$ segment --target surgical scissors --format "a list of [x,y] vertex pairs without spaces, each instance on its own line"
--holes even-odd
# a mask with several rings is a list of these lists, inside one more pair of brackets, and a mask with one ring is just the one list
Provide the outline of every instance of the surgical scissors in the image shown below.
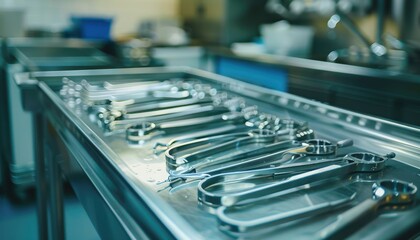
[[337,220],[320,231],[319,236],[323,239],[342,239],[347,237],[348,235],[362,227],[365,223],[373,218],[377,215],[380,208],[389,206],[392,210],[397,209],[402,206],[412,204],[415,200],[415,195],[417,191],[417,188],[414,184],[398,180],[383,180],[373,184],[372,189],[372,197],[364,201],[360,204],[337,216]]
[[242,201],[261,198],[278,192],[323,180],[336,177],[342,177],[355,172],[374,172],[381,171],[385,166],[386,161],[395,157],[395,153],[390,153],[384,156],[380,156],[376,154],[363,152],[354,153],[348,154],[341,159],[340,164],[331,165],[327,167],[296,175],[288,179],[270,184],[266,184],[252,189],[233,193],[214,193],[207,190],[214,185],[220,185],[227,184],[227,181],[220,181],[222,177],[218,175],[212,176],[202,180],[198,185],[198,201],[209,206],[233,206]]

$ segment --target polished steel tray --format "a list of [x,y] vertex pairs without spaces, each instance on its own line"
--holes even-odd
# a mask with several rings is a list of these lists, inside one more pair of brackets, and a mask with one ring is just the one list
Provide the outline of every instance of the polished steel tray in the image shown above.
[[[84,205],[100,235],[109,237],[118,232],[124,232],[127,238],[141,238],[147,236],[152,238],[203,239],[229,239],[235,237],[219,231],[217,218],[197,205],[197,186],[193,184],[179,189],[166,188],[164,181],[168,178],[165,162],[164,154],[157,155],[153,148],[156,142],[165,142],[184,133],[167,136],[159,136],[138,146],[128,145],[124,133],[108,135],[96,123],[91,121],[87,112],[68,105],[60,96],[59,91],[62,86],[63,76],[79,83],[84,79],[92,83],[127,81],[157,80],[193,78],[215,86],[231,94],[243,97],[248,105],[256,105],[264,112],[308,123],[315,132],[317,137],[333,141],[349,138],[353,139],[355,145],[338,153],[343,154],[351,152],[367,151],[382,155],[392,152],[396,153],[395,159],[388,161],[386,168],[381,173],[368,176],[353,175],[334,184],[340,187],[350,184],[357,185],[358,196],[353,205],[371,197],[370,188],[377,179],[397,179],[413,183],[420,187],[420,129],[340,109],[285,93],[274,91],[195,69],[179,67],[175,68],[118,69],[27,73],[17,75],[16,80],[25,92],[26,106],[38,105],[59,136],[70,156],[69,161],[61,165],[66,176],[72,183],[79,198]],[[413,232],[420,221],[420,207],[415,206],[402,211],[384,211],[360,230],[352,234],[351,238],[360,239],[395,238],[415,234],[418,229]],[[259,235],[240,236],[254,238],[275,239],[291,237],[298,239],[313,239],[321,229],[333,221],[339,213],[346,209],[341,209],[328,214],[281,225]],[[297,203],[287,198],[283,206],[273,206],[273,210],[293,208]],[[85,189],[83,181],[92,185],[92,191]],[[107,210],[112,217],[100,218]],[[104,204],[94,203],[94,199],[100,199]],[[261,214],[271,209],[260,210],[254,210]],[[276,205],[275,198],[267,206]],[[323,200],[321,190],[317,198]],[[253,214],[252,208],[248,214]],[[304,201],[303,206],[309,203]],[[420,197],[418,192],[416,198]]]

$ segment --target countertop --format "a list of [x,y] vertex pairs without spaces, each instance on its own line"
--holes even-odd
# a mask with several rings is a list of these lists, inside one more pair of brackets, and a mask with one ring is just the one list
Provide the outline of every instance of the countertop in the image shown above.
[[[313,59],[307,59],[284,56],[278,56],[266,54],[237,54],[227,47],[207,47],[207,54],[211,57],[222,57],[239,61],[250,62],[263,71],[267,68],[278,68],[279,72],[287,74],[287,92],[310,99],[326,103],[330,105],[370,115],[408,124],[412,124],[416,126],[420,125],[420,74],[414,65],[406,71],[401,71],[366,67],[322,61]],[[216,72],[219,67],[216,63]]]
[[216,46],[206,47],[208,55],[223,56],[233,58],[281,67],[300,69],[298,68],[322,71],[334,73],[346,74],[378,78],[394,79],[408,82],[420,84],[420,69],[413,66],[404,71],[384,69],[378,69],[366,67],[345,64],[335,63],[313,59],[309,59],[286,56],[267,54],[240,54],[234,53],[229,47]]

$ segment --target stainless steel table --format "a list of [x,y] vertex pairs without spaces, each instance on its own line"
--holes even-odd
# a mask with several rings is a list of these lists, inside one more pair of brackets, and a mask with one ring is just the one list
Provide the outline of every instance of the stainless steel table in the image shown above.
[[[154,154],[153,146],[157,141],[164,142],[171,138],[165,135],[147,142],[141,146],[131,146],[127,144],[124,133],[108,136],[96,123],[91,121],[86,111],[75,109],[65,103],[58,93],[62,85],[62,78],[67,77],[77,82],[86,79],[90,82],[95,83],[132,79],[147,80],[163,80],[173,78],[193,78],[213,85],[231,94],[237,95],[245,99],[247,104],[256,105],[263,111],[285,117],[307,122],[317,132],[317,137],[335,141],[351,137],[356,144],[348,151],[366,151],[384,154],[391,151],[397,153],[396,161],[391,161],[379,177],[384,179],[395,178],[411,182],[420,187],[420,129],[340,109],[285,93],[269,90],[210,73],[188,68],[170,68],[116,69],[26,73],[16,75],[16,81],[23,91],[25,106],[30,109],[29,105],[36,106],[39,125],[39,156],[46,161],[37,163],[40,171],[45,170],[41,164],[46,164],[49,173],[48,184],[51,188],[50,195],[52,202],[52,229],[63,227],[60,177],[61,173],[69,180],[91,219],[100,236],[106,239],[124,238],[139,239],[147,238],[158,239],[227,239],[232,238],[220,231],[215,217],[197,206],[197,189],[193,186],[173,191],[165,190],[157,183],[163,181],[168,177],[163,156]],[[377,239],[378,235],[385,239],[390,239],[418,234],[418,225],[420,221],[419,207],[415,206],[409,210],[380,215],[366,226],[353,234],[351,238]],[[305,224],[296,224],[259,236],[259,238],[272,239],[286,238],[313,239],[315,233],[336,215],[325,218],[305,221]],[[38,186],[45,186],[45,179],[36,178]],[[365,198],[369,197],[369,190],[360,194]]]

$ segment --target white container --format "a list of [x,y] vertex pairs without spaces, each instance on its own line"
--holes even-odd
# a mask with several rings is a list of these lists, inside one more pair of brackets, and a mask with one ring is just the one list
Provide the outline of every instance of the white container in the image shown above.
[[260,30],[262,35],[267,53],[279,55],[299,57],[305,58],[309,56],[311,52],[314,33],[313,28],[309,26],[299,26],[291,25],[286,21],[280,21],[272,24],[262,25]]

